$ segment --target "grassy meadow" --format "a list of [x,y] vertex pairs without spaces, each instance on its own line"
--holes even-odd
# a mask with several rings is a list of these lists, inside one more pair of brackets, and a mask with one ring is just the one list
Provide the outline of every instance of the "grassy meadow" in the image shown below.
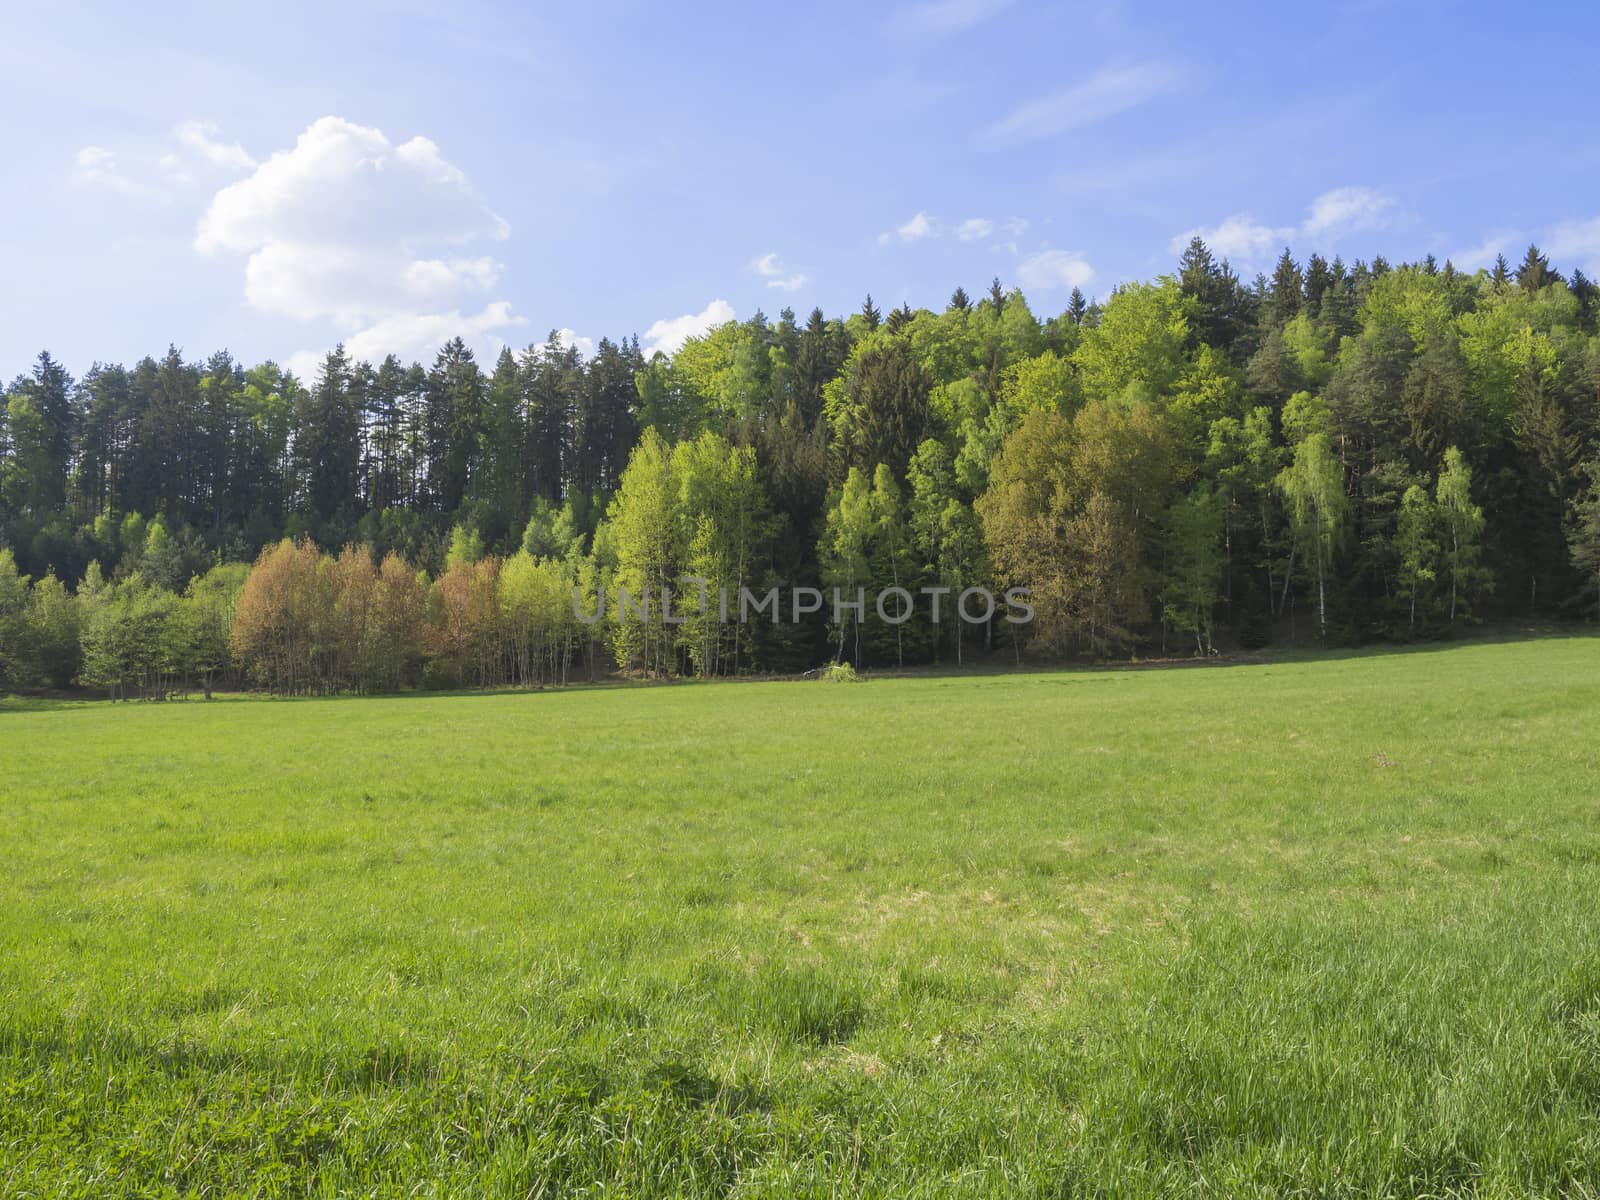
[[557,692],[145,705],[0,702],[0,1196],[1449,1196],[1600,1195],[1600,639],[1569,638],[1214,668],[603,688]]

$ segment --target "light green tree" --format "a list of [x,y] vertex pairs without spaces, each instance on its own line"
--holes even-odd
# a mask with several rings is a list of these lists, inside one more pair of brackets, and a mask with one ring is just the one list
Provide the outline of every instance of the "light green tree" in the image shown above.
[[17,684],[22,682],[28,666],[26,654],[27,642],[25,637],[30,577],[19,574],[13,552],[0,546],[0,684]]
[[1213,645],[1213,615],[1220,597],[1226,563],[1223,545],[1223,513],[1220,498],[1208,487],[1199,486],[1178,500],[1169,512],[1163,610],[1166,621],[1174,628],[1194,635],[1197,654],[1209,656]]
[[1138,385],[1144,395],[1160,397],[1171,389],[1184,367],[1193,299],[1182,294],[1175,279],[1166,278],[1155,284],[1130,284],[1117,289],[1105,306],[1099,324],[1088,330],[1072,357],[1079,374],[1084,395],[1089,399],[1110,400],[1124,395],[1130,385]]
[[675,584],[684,567],[685,543],[681,517],[681,490],[672,470],[671,451],[655,429],[648,429],[635,448],[607,515],[616,555],[613,643],[617,662],[625,666],[634,661],[660,675],[671,670],[674,640],[663,619],[662,590]]
[[1408,629],[1415,632],[1419,599],[1437,576],[1436,564],[1439,552],[1437,537],[1438,515],[1433,502],[1423,487],[1412,484],[1403,495],[1397,521],[1395,548],[1399,558],[1399,579],[1400,589],[1408,604]]
[[1344,525],[1348,507],[1343,488],[1343,474],[1339,463],[1332,453],[1329,436],[1324,431],[1308,434],[1295,449],[1293,461],[1278,477],[1277,486],[1289,506],[1296,548],[1309,563],[1316,588],[1319,636],[1327,636],[1327,580],[1335,551],[1343,539]]
[[[829,508],[819,550],[822,582],[825,588],[835,588],[847,598],[854,598],[857,590],[866,588],[871,579],[870,556],[873,536],[874,510],[871,486],[865,473],[859,467],[852,467]],[[861,623],[852,610],[844,610],[833,624],[837,640],[836,661],[842,661],[847,640],[853,638],[854,650],[853,659],[859,666],[861,650]]]
[[1485,524],[1483,512],[1471,499],[1472,473],[1458,448],[1450,447],[1446,452],[1436,489],[1436,501],[1442,535],[1444,562],[1450,581],[1449,620],[1454,623],[1460,606],[1469,608],[1474,594],[1492,585],[1492,576],[1480,566],[1482,550],[1481,539]]

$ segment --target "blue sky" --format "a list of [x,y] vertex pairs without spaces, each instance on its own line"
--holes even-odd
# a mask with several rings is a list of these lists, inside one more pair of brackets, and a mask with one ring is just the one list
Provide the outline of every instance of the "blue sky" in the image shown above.
[[975,294],[994,276],[1025,287],[1037,312],[1058,312],[1075,282],[1091,295],[1171,268],[1175,240],[1201,229],[1249,276],[1282,248],[1395,258],[1434,253],[1472,267],[1538,239],[1558,262],[1600,273],[1600,93],[1592,86],[1600,13],[1594,6],[1359,2],[1333,5],[1234,5],[1225,16],[1194,4],[1052,4],[974,0],[879,5],[362,3],[70,4],[11,0],[0,37],[1,375],[10,378],[46,346],[79,374],[96,359],[131,361],[175,343],[195,357],[225,346],[242,360],[308,363],[341,338],[364,354],[422,357],[457,327],[482,351],[540,341],[556,327],[582,339],[639,334],[662,347],[726,314],[854,310],[869,289],[880,304],[941,305],[958,282]]

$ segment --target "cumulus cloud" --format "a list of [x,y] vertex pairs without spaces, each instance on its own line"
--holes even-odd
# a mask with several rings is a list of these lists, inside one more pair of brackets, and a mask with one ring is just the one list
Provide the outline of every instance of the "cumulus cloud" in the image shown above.
[[1018,281],[1026,288],[1044,290],[1059,288],[1083,287],[1094,279],[1094,269],[1080,255],[1061,250],[1044,250],[1030,256],[1017,265]]
[[1394,208],[1394,199],[1382,192],[1362,187],[1343,187],[1321,194],[1312,201],[1301,225],[1272,226],[1246,213],[1234,214],[1212,228],[1196,227],[1174,236],[1169,243],[1170,253],[1181,254],[1193,237],[1199,236],[1216,255],[1248,267],[1264,265],[1284,247],[1299,239],[1325,245],[1347,234],[1380,227]]
[[1100,123],[1122,113],[1180,89],[1187,79],[1184,71],[1172,63],[1148,62],[1109,67],[1072,86],[1021,105],[989,128],[990,139],[1004,143],[1016,143],[1047,138]]
[[[194,244],[203,254],[244,253],[244,295],[251,307],[303,320],[328,320],[340,328],[349,353],[364,358],[392,353],[425,356],[436,343],[458,334],[484,341],[491,333],[520,323],[504,300],[487,301],[475,312],[463,303],[490,290],[499,280],[502,265],[491,256],[466,251],[471,244],[505,239],[510,227],[487,206],[460,169],[445,159],[432,141],[419,136],[395,145],[379,130],[332,116],[313,121],[290,149],[274,153],[242,179],[216,192],[198,226]],[[206,150],[211,161],[244,166],[243,150],[216,141],[212,126],[190,130],[190,147]]]
[[213,165],[234,169],[247,170],[252,169],[258,164],[238,142],[224,142],[220,139],[218,126],[214,122],[198,120],[189,120],[181,123],[174,129],[173,136],[179,144]]
[[808,280],[808,276],[800,272],[791,272],[782,262],[777,253],[769,253],[752,261],[749,268],[763,279],[768,287],[786,291],[799,290]]
[[984,239],[990,236],[995,230],[995,224],[992,220],[980,217],[966,219],[956,227],[956,235],[960,241],[971,241]]
[[[353,359],[375,362],[392,353],[404,360],[429,362],[446,341],[459,336],[468,342],[497,348],[502,343],[496,335],[504,330],[526,324],[525,319],[513,314],[509,302],[496,300],[474,314],[457,310],[435,313],[410,313],[389,317],[342,339],[347,353]],[[325,352],[303,351],[291,356],[286,365],[304,380],[314,379]]]
[[1194,237],[1199,236],[1215,255],[1241,264],[1256,264],[1273,255],[1297,233],[1294,227],[1273,227],[1257,221],[1249,215],[1241,213],[1228,217],[1215,227],[1190,229],[1173,237],[1169,243],[1169,252],[1180,256]]
[[644,354],[648,357],[658,351],[673,355],[689,337],[703,335],[711,329],[734,319],[735,311],[727,301],[719,298],[713,300],[699,313],[658,320],[647,329],[644,336]]
[[574,330],[564,327],[554,331],[551,341],[546,344],[556,348],[576,348],[584,358],[591,358],[595,351],[595,343],[592,338],[576,334]]
[[902,241],[913,241],[938,236],[942,226],[926,212],[919,211],[916,215],[894,230]]

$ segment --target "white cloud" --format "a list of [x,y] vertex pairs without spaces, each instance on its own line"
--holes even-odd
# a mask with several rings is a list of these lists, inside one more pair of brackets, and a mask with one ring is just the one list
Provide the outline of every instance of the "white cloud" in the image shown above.
[[991,139],[1011,143],[1047,138],[1096,124],[1178,89],[1185,83],[1185,72],[1171,63],[1152,62],[1108,67],[1074,86],[1023,104],[989,129]]
[[700,313],[658,320],[646,330],[644,352],[647,358],[658,351],[671,355],[675,353],[689,337],[703,335],[711,329],[734,319],[735,311],[726,300],[713,299]]
[[510,227],[484,205],[460,170],[443,159],[434,143],[421,136],[394,147],[379,129],[360,126],[337,117],[323,117],[307,128],[289,151],[276,152],[247,178],[218,191],[198,228],[195,246],[206,253],[221,250],[253,252],[264,246],[283,242],[407,246],[422,242],[457,244],[477,239],[507,237]]
[[1491,267],[1498,255],[1507,253],[1519,242],[1521,234],[1507,232],[1490,236],[1479,244],[1450,253],[1447,257],[1457,268],[1469,271]]
[[920,211],[904,224],[897,227],[895,231],[901,240],[912,241],[938,236],[942,229],[937,220],[925,212]]
[[99,145],[86,145],[75,154],[75,176],[79,181],[114,190],[125,195],[165,200],[176,198],[175,191],[195,184],[195,167],[247,170],[255,167],[255,160],[236,142],[223,142],[216,123],[189,119],[172,128],[169,139],[137,141],[116,151]]
[[[435,313],[409,313],[386,318],[343,339],[346,352],[352,359],[375,362],[392,353],[404,360],[429,362],[442,344],[457,336],[480,347],[498,349],[502,342],[496,333],[527,324],[525,319],[513,314],[508,301],[494,301],[477,313],[465,314],[458,310]],[[290,356],[286,366],[306,381],[314,379],[325,352],[303,351]]]
[[[1600,217],[1585,221],[1567,222],[1554,227],[1546,240],[1545,252],[1556,259],[1563,259],[1576,262],[1587,272],[1600,273]],[[1494,253],[1505,252],[1513,244],[1508,236],[1495,243]],[[1483,266],[1494,261],[1491,253]]]
[[574,330],[564,327],[555,331],[550,343],[558,347],[567,347],[576,348],[584,358],[591,358],[595,351],[595,343],[592,338],[576,334]]
[[1022,261],[1017,268],[1018,278],[1023,287],[1042,290],[1086,286],[1094,277],[1094,270],[1081,256],[1062,250],[1046,250],[1034,254]]
[[925,36],[946,36],[967,30],[991,18],[1011,6],[1012,0],[930,0],[930,2],[906,5],[896,10],[891,18],[891,28],[902,33]]
[[253,169],[257,164],[238,142],[223,142],[218,138],[219,128],[213,121],[189,120],[181,123],[174,129],[173,136],[181,146],[193,151],[213,165],[242,170]]
[[74,158],[75,164],[80,177],[90,180],[96,180],[109,176],[114,176],[116,172],[116,156],[109,150],[99,146],[87,145],[78,150]]
[[[325,116],[308,126],[290,149],[277,152],[243,178],[216,192],[195,231],[195,248],[207,254],[245,253],[245,300],[256,310],[333,324],[353,358],[380,358],[389,353],[426,359],[447,338],[473,338],[480,350],[499,343],[492,334],[521,324],[506,301],[481,300],[482,310],[466,306],[498,283],[502,264],[485,254],[463,253],[472,242],[493,242],[509,235],[509,226],[488,208],[459,168],[443,158],[434,143],[423,137],[393,145],[381,130]],[[244,150],[216,141],[214,126],[191,122],[179,127],[179,139],[210,162],[245,167]]]
[[85,145],[74,154],[74,178],[81,183],[114,191],[124,195],[146,198],[160,198],[159,190],[125,173],[120,164],[118,155],[106,148],[95,145]]
[[752,261],[749,268],[766,281],[767,287],[788,291],[799,290],[808,280],[808,276],[799,272],[791,272],[785,267],[776,253],[769,253]]
[[115,164],[115,156],[107,149],[91,145],[80,148],[75,157],[75,161],[80,170],[91,171],[113,168]]
[[1196,228],[1183,232],[1170,240],[1169,249],[1172,254],[1181,255],[1194,236],[1200,237],[1214,254],[1238,264],[1255,265],[1274,255],[1293,238],[1296,232],[1295,227],[1273,227],[1259,222],[1246,213],[1228,217],[1212,229]]
[[1302,233],[1309,238],[1335,238],[1344,234],[1375,228],[1380,224],[1387,211],[1393,207],[1393,200],[1385,194],[1364,187],[1343,187],[1322,194],[1313,201],[1308,215],[1302,227]]
[[[444,159],[435,143],[420,137],[395,145],[380,130],[325,116],[308,127],[289,150],[276,152],[244,178],[216,192],[199,224],[194,244],[202,253],[245,253],[244,294],[251,307],[304,320],[330,320],[341,329],[349,353],[363,359],[393,352],[426,357],[435,343],[459,334],[485,340],[492,331],[521,323],[504,300],[492,301],[473,314],[462,303],[496,285],[502,265],[490,256],[461,253],[469,243],[504,239],[510,227],[481,200],[461,170]],[[213,127],[201,127],[186,144],[220,146],[209,159],[242,166],[241,152],[213,141]]]
[[490,256],[469,259],[455,258],[448,260],[433,259],[413,261],[406,269],[405,280],[408,291],[419,298],[426,299],[438,293],[448,293],[460,288],[491,288],[498,282],[501,264]]
[[1312,201],[1305,220],[1298,226],[1269,226],[1244,212],[1232,215],[1213,228],[1194,228],[1174,236],[1169,243],[1170,253],[1181,254],[1193,237],[1199,236],[1213,253],[1243,267],[1263,267],[1285,247],[1299,240],[1327,244],[1345,235],[1380,226],[1394,206],[1394,200],[1383,192],[1361,187],[1343,187],[1321,194]]
[[968,241],[981,240],[990,236],[995,231],[995,223],[990,219],[978,217],[965,220],[956,228],[956,235],[960,241]]

